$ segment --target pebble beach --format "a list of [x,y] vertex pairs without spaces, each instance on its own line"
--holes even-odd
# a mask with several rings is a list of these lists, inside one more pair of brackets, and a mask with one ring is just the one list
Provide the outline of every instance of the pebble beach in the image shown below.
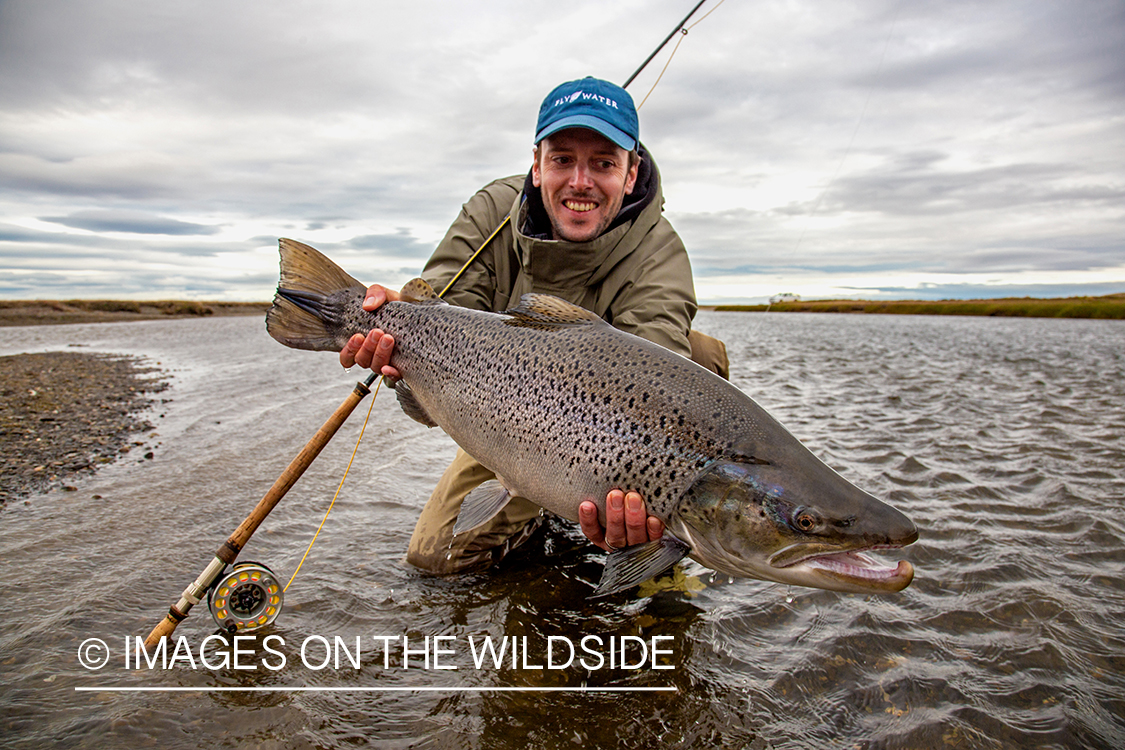
[[[77,352],[48,352],[0,357],[0,449],[4,457],[0,481],[0,505],[54,488],[73,489],[69,483],[76,474],[93,473],[98,467],[145,445],[136,438],[153,427],[141,415],[167,386],[156,369],[129,358]],[[151,459],[150,449],[141,455]]]

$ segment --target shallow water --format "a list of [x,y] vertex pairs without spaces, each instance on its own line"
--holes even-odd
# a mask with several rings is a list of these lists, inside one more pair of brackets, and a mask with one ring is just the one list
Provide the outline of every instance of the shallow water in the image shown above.
[[[418,574],[401,560],[419,508],[454,449],[445,436],[408,420],[387,393],[378,395],[354,466],[315,546],[286,595],[286,608],[272,628],[243,644],[245,669],[202,666],[197,648],[216,630],[203,604],[176,631],[196,654],[168,669],[124,668],[125,637],[147,633],[361,375],[343,373],[330,355],[289,351],[268,339],[258,318],[0,329],[0,354],[69,348],[141,355],[170,374],[172,386],[149,416],[157,429],[140,437],[154,459],[126,456],[68,492],[52,492],[0,510],[0,745],[7,747],[352,747],[407,748],[722,747],[726,748],[1125,747],[1125,478],[1125,325],[1110,321],[701,313],[697,327],[727,341],[735,381],[840,473],[909,514],[921,531],[919,543],[885,557],[907,557],[918,569],[914,584],[900,595],[846,595],[715,576],[693,563],[681,569],[678,585],[594,601],[586,598],[600,571],[600,554],[560,522],[490,574],[437,579]],[[239,559],[264,561],[287,582],[329,505],[363,423],[369,398],[261,528]],[[528,642],[527,667],[544,666],[546,643],[580,645],[583,636],[638,636],[668,652],[641,669],[609,668],[609,647],[566,670],[473,664],[469,645],[486,635]],[[83,692],[74,688],[105,687],[317,687],[321,692]],[[320,669],[317,637],[362,643],[358,671],[346,661]],[[79,645],[92,637],[108,643],[111,661],[97,672],[79,664]],[[675,692],[500,691],[495,688],[675,688]],[[436,663],[423,649],[425,637],[446,636]],[[402,669],[402,638],[416,652]]]

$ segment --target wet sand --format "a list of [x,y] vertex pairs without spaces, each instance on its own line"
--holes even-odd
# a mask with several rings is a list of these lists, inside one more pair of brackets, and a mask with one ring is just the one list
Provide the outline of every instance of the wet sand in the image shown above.
[[[153,448],[137,438],[153,426],[138,415],[153,403],[153,396],[168,387],[166,381],[132,358],[75,352],[53,352],[0,357],[0,453],[5,457],[0,472],[0,505],[57,487],[71,489],[70,481],[77,474],[92,473],[100,466],[139,449],[140,459],[151,458]],[[166,301],[139,302],[99,300],[0,301],[0,326],[24,326],[131,321],[237,315],[264,315],[269,303]]]
[[[0,453],[5,457],[0,475],[0,505],[54,488],[73,489],[68,483],[75,475],[94,472],[98,467],[146,445],[136,437],[153,426],[140,415],[168,385],[156,370],[129,358],[77,352],[50,352],[0,357]],[[150,446],[141,455],[151,458],[154,447]]]

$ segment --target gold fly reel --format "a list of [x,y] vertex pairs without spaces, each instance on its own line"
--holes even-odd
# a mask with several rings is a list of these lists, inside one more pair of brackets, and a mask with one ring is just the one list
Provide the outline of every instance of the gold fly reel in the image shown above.
[[265,565],[254,562],[237,563],[228,571],[224,573],[212,588],[208,597],[208,606],[215,621],[220,628],[230,633],[245,633],[257,631],[273,622],[280,613],[283,601],[283,590],[275,574]]

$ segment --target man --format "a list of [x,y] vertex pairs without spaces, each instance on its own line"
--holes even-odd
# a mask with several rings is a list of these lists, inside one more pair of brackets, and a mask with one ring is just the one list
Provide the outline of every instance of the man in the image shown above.
[[[663,199],[656,165],[640,144],[637,114],[628,92],[612,83],[589,77],[560,85],[546,97],[540,109],[530,174],[494,181],[470,199],[427,264],[423,276],[440,291],[506,218],[510,220],[459,278],[445,298],[453,304],[498,313],[516,305],[522,293],[551,293],[592,311],[616,327],[659,344],[685,356],[693,355],[688,331],[697,308],[688,258],[683,243],[662,214]],[[539,507],[522,498],[515,498],[490,522],[453,538],[452,529],[465,494],[495,475],[460,450],[420,515],[407,555],[408,562],[434,573],[464,572],[488,567],[527,539],[540,523]],[[624,488],[608,493],[604,530],[593,502],[580,506],[580,525],[590,541],[609,551],[659,538],[664,524],[646,513],[641,495]],[[339,356],[345,368],[357,364],[395,377],[397,371],[390,365],[393,338],[378,330],[351,338]],[[399,296],[396,292],[374,284],[363,306],[370,311]],[[717,341],[705,364],[724,373],[725,352]]]

